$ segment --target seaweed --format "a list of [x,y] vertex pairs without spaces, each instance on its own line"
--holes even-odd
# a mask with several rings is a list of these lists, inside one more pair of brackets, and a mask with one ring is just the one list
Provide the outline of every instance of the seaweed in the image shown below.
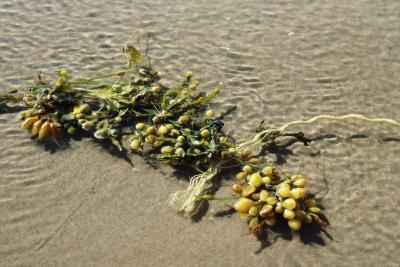
[[18,89],[14,89],[4,93],[0,93],[0,111],[2,110],[2,106],[3,107],[8,103],[14,102],[18,102],[21,100],[14,94],[18,93]]
[[[134,46],[126,45],[123,50],[127,58],[127,66],[117,71],[98,75],[85,79],[72,79],[67,69],[61,69],[53,82],[44,81],[40,75],[35,83],[22,89],[0,94],[0,105],[13,102],[21,103],[27,109],[21,113],[22,127],[38,140],[58,145],[62,136],[73,137],[80,133],[84,133],[102,143],[109,143],[119,152],[137,154],[147,159],[159,161],[175,167],[192,169],[195,174],[190,180],[188,187],[171,195],[169,203],[183,213],[189,215],[195,213],[199,202],[216,200],[226,202],[232,199],[236,199],[233,209],[247,222],[251,232],[259,235],[265,227],[271,227],[279,220],[286,220],[290,229],[297,231],[305,224],[311,224],[323,229],[328,226],[328,222],[321,213],[320,204],[313,194],[307,188],[307,179],[300,175],[291,176],[282,171],[265,157],[266,147],[274,145],[277,139],[284,137],[290,137],[307,145],[312,141],[302,132],[289,132],[287,129],[295,125],[308,124],[322,119],[337,120],[355,119],[375,123],[385,122],[396,125],[400,123],[389,119],[373,119],[355,114],[340,116],[320,115],[308,120],[289,122],[281,127],[269,129],[261,121],[255,135],[251,140],[238,144],[223,132],[223,116],[216,117],[210,105],[224,87],[220,85],[206,94],[199,91],[199,81],[194,80],[192,71],[185,73],[181,83],[172,88],[161,85],[158,73],[148,66],[147,60]],[[236,175],[238,182],[232,185],[233,197],[219,197],[207,193],[218,174],[241,169]],[[261,153],[255,154],[252,147],[262,146]]]

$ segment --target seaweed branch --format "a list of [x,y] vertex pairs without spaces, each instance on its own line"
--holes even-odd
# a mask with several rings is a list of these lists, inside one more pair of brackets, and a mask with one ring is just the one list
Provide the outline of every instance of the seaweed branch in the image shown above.
[[185,214],[195,213],[199,201],[226,201],[232,198],[218,197],[205,194],[218,174],[228,169],[241,169],[236,175],[237,182],[232,186],[233,199],[237,200],[233,207],[248,224],[251,232],[258,233],[265,227],[274,225],[277,220],[286,220],[289,227],[294,230],[299,230],[303,224],[317,224],[321,229],[329,225],[320,212],[319,204],[314,195],[307,190],[307,179],[300,175],[290,176],[266,160],[264,155],[256,155],[250,147],[258,145],[271,145],[278,139],[284,137],[292,137],[308,146],[311,141],[303,132],[288,132],[290,127],[312,123],[321,120],[341,121],[346,120],[359,120],[370,123],[386,123],[400,127],[399,121],[381,118],[375,119],[356,114],[351,114],[340,116],[320,115],[307,120],[292,121],[278,128],[267,129],[261,121],[254,138],[236,145],[223,131],[223,116],[216,117],[210,105],[223,88],[221,84],[207,94],[199,92],[199,82],[193,79],[192,71],[184,75],[182,82],[173,88],[168,88],[159,83],[158,73],[148,66],[148,61],[134,46],[126,45],[123,50],[127,59],[127,66],[117,71],[98,75],[84,79],[73,80],[66,69],[61,69],[53,82],[44,82],[40,75],[37,82],[21,90],[14,90],[0,94],[0,105],[13,102],[22,102],[26,109],[21,115],[22,122],[21,127],[42,142],[50,142],[57,145],[62,136],[72,137],[78,133],[84,133],[103,143],[108,143],[123,153],[133,153],[174,166],[189,166],[196,174],[191,178],[188,187],[171,195],[169,203]]

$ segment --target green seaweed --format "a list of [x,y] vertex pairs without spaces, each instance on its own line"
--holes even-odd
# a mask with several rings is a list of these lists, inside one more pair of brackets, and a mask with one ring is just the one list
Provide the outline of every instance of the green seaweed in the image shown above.
[[311,141],[301,132],[287,132],[288,128],[294,125],[311,123],[320,119],[342,120],[355,119],[378,123],[383,122],[400,125],[397,121],[386,119],[371,119],[355,114],[351,114],[337,117],[333,116],[321,115],[305,121],[290,122],[281,127],[269,129],[261,122],[253,139],[239,144],[234,144],[233,140],[223,132],[224,121],[215,117],[210,105],[222,89],[222,84],[208,93],[199,92],[199,82],[193,79],[193,72],[187,72],[179,85],[174,88],[168,88],[159,83],[160,78],[157,72],[147,66],[147,61],[134,46],[127,46],[123,49],[128,62],[126,67],[117,71],[98,75],[85,79],[74,80],[65,69],[60,70],[56,79],[52,82],[44,82],[40,75],[38,81],[22,90],[14,90],[0,94],[0,104],[15,102],[22,104],[27,110],[21,113],[22,128],[41,141],[58,143],[59,139],[82,132],[102,142],[109,142],[119,151],[134,153],[175,166],[192,168],[196,174],[191,179],[187,189],[179,191],[172,195],[170,203],[178,207],[179,211],[189,214],[195,212],[198,202],[215,200],[226,201],[233,197],[218,197],[205,194],[213,178],[223,170],[243,168],[236,176],[239,181],[231,187],[234,193],[233,198],[238,200],[234,207],[241,217],[248,222],[250,230],[255,233],[267,226],[272,226],[279,216],[287,220],[290,228],[297,230],[301,229],[301,224],[314,222],[320,227],[326,227],[327,223],[318,215],[320,210],[313,194],[306,189],[306,179],[298,175],[291,177],[266,160],[263,155],[255,154],[251,147],[258,145],[272,145],[279,137],[293,137],[307,144]]

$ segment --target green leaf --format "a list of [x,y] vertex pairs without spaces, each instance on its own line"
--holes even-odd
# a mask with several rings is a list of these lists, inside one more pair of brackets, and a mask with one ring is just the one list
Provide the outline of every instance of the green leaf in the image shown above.
[[186,102],[186,98],[181,98],[177,100],[172,104],[168,106],[167,110],[170,110],[182,105]]
[[73,112],[71,112],[67,114],[64,114],[61,118],[62,121],[68,121],[75,120],[75,114],[74,116]]
[[199,98],[191,103],[190,106],[202,106],[206,104],[206,98],[204,97],[199,97]]
[[178,92],[178,91],[174,89],[170,89],[166,91],[165,95],[172,98],[177,96]]
[[157,113],[157,111],[153,109],[145,108],[142,109],[147,112],[149,114],[153,115]]
[[164,110],[166,110],[167,106],[167,96],[164,94],[161,105],[161,108]]
[[14,94],[18,92],[18,89],[14,89],[6,93],[0,93],[0,102],[1,102],[5,101],[3,102],[9,101],[17,99],[11,95]]
[[262,120],[259,124],[256,130],[257,134],[258,133],[262,131],[266,130],[265,123],[264,125],[264,120]]
[[147,64],[147,60],[143,57],[137,49],[131,45],[126,45],[123,49],[124,52],[128,60],[128,67],[134,67],[143,66]]
[[121,145],[119,141],[115,138],[114,137],[110,137],[110,139],[113,145],[117,147],[119,151],[122,151],[123,150]]
[[108,105],[108,107],[107,107],[110,112],[119,112],[120,104],[119,102],[113,99],[107,99]]
[[208,103],[214,98],[218,95],[223,87],[223,86],[221,83],[220,85],[216,87],[213,91],[207,94],[205,98],[206,98],[206,103]]
[[118,114],[118,117],[121,117],[125,115],[128,111],[128,109],[121,109]]

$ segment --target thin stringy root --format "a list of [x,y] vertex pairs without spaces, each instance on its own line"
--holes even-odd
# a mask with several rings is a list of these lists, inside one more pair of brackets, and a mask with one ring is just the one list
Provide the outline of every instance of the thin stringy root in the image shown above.
[[186,189],[178,191],[170,196],[169,203],[172,206],[178,208],[179,212],[189,215],[195,211],[197,202],[199,196],[203,194],[207,187],[207,182],[211,181],[214,176],[219,172],[219,169],[215,167],[211,167],[205,172],[191,177],[189,185]]
[[359,120],[370,123],[386,123],[391,124],[396,126],[400,126],[400,122],[391,119],[385,118],[370,118],[362,115],[356,114],[347,114],[342,116],[328,115],[318,115],[307,120],[299,120],[290,122],[278,128],[270,129],[265,130],[260,132],[256,135],[250,140],[237,145],[238,149],[255,145],[262,143],[265,136],[273,133],[282,135],[288,128],[295,125],[310,124],[316,121],[321,120],[327,120],[338,121],[352,119]]
[[[264,130],[260,132],[250,140],[237,145],[236,147],[238,150],[255,145],[260,144],[265,140],[265,136],[270,135],[278,136],[283,134],[290,127],[296,125],[310,124],[317,121],[322,120],[341,121],[351,119],[359,120],[370,123],[386,123],[397,126],[400,126],[400,122],[391,119],[383,118],[369,118],[365,116],[357,114],[348,114],[340,116],[330,115],[319,115],[307,120],[299,120],[290,122],[278,128]],[[179,211],[188,215],[192,213],[196,210],[196,205],[199,200],[198,196],[202,195],[205,191],[207,187],[207,182],[211,181],[214,176],[218,173],[218,168],[212,166],[207,172],[193,176],[190,181],[189,187],[185,190],[181,190],[171,195],[169,203],[171,206],[177,208]]]

